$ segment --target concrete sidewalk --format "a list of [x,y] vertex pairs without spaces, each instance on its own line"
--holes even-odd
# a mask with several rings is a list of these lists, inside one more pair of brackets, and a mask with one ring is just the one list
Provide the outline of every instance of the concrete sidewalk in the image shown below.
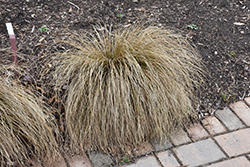
[[[217,110],[214,115],[206,118],[199,123],[193,125],[186,130],[180,129],[174,134],[166,144],[162,145],[158,143],[145,143],[144,147],[138,149],[137,153],[139,158],[136,159],[134,163],[121,165],[120,167],[188,167],[197,166],[220,167],[250,167],[250,97],[246,97],[243,101],[239,101],[230,105],[222,110]],[[50,167],[108,167],[115,163],[106,155],[98,153],[94,154],[87,155],[82,155],[72,156],[66,155],[58,159],[59,160]],[[36,167],[48,167],[45,162],[41,163],[33,161],[31,164]]]

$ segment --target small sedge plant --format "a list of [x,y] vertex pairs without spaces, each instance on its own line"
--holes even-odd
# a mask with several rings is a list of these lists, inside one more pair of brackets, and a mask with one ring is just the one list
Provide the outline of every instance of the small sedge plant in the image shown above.
[[126,163],[130,162],[130,158],[126,156],[124,157],[122,157],[122,161],[119,163],[123,164],[121,163]]
[[40,28],[39,29],[39,30],[42,34],[43,32],[46,33],[48,32],[48,27],[47,29],[46,25],[44,25]]
[[230,51],[232,52],[229,51],[227,52],[229,57],[232,58],[236,56],[236,55],[235,51]]
[[117,14],[117,17],[120,18],[122,17],[122,14]]
[[235,96],[234,98],[233,96],[229,94],[221,93],[221,98],[224,102],[228,102],[231,98],[231,100],[235,100]]
[[193,24],[186,26],[192,30],[198,30],[198,26],[194,24]]

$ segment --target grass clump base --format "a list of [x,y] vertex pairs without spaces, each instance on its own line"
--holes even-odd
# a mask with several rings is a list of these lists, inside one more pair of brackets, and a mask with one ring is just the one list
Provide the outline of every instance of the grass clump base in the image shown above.
[[154,26],[149,26],[137,25],[130,28],[117,29],[111,26],[104,25],[103,27],[94,27],[94,33],[76,34],[72,34],[70,41],[64,42],[74,47],[70,52],[58,53],[53,56],[52,60],[56,68],[53,74],[59,88],[66,84],[68,84],[65,112],[66,118],[66,126],[68,134],[71,140],[71,147],[77,149],[82,148],[87,150],[98,149],[108,151],[115,146],[119,146],[121,150],[125,150],[126,145],[136,146],[144,141],[162,138],[164,135],[168,135],[173,128],[181,125],[189,121],[189,117],[195,116],[196,114],[193,108],[194,99],[193,96],[193,87],[201,78],[201,70],[200,59],[196,51],[181,34],[174,33],[174,31]]
[[33,94],[19,85],[14,84],[1,79],[0,82],[0,149],[0,166],[12,166],[14,162],[22,166],[29,161],[31,157],[35,157],[41,159],[47,159],[49,163],[58,153],[57,145],[54,134],[52,130],[56,131],[56,125],[52,124],[53,116],[49,112]]

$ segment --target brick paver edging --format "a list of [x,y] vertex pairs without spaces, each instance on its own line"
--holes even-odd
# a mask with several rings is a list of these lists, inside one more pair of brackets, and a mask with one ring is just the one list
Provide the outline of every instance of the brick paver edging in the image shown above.
[[[187,128],[187,132],[181,129],[177,131],[177,133],[170,137],[168,147],[163,147],[161,151],[158,143],[156,150],[150,158],[143,157],[138,159],[134,164],[127,165],[123,167],[160,167],[195,166],[224,167],[234,167],[239,166],[250,167],[250,97],[246,97],[243,101],[239,101],[230,105],[222,110],[215,111],[215,114],[204,119],[199,123],[191,126]],[[150,162],[150,161],[154,162],[154,166]],[[156,160],[159,163],[155,164]]]
[[[141,158],[136,159],[135,163],[122,165],[119,167],[182,167],[202,166],[215,167],[232,167],[239,166],[250,167],[250,97],[246,97],[244,101],[240,101],[233,103],[221,110],[217,110],[213,116],[210,116],[191,126],[184,130],[179,128],[170,138],[166,143],[162,144],[154,142],[150,143],[145,143],[143,148],[139,148],[135,155]],[[99,153],[93,153],[89,155],[63,155],[51,166],[56,167],[107,167],[112,166],[113,162],[107,155]],[[30,162],[36,167],[48,167],[45,162],[40,163],[36,161]]]

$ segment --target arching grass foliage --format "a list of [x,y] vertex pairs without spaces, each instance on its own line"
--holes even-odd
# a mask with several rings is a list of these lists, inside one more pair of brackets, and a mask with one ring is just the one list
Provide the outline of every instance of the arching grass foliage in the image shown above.
[[1,78],[0,81],[0,166],[12,166],[14,162],[23,165],[28,162],[31,157],[43,158],[47,160],[52,160],[57,155],[58,151],[57,145],[53,131],[57,131],[56,126],[53,122],[53,117],[46,108],[42,104],[36,96],[28,90],[19,85],[8,82]]
[[126,145],[137,145],[144,141],[162,137],[163,135],[167,135],[173,128],[189,121],[189,117],[196,115],[193,106],[194,103],[193,88],[201,78],[201,60],[195,49],[189,44],[185,37],[171,30],[162,28],[155,26],[147,26],[139,25],[128,28],[116,28],[106,25],[102,27],[94,27],[94,33],[72,34],[69,41],[65,42],[73,47],[70,51],[62,53],[57,53],[52,57],[52,61],[56,66],[56,70],[52,72],[59,88],[64,84],[68,84],[66,104],[66,128],[71,141],[72,148],[83,148],[89,150],[95,148],[106,150],[112,146],[118,145],[123,150]]

